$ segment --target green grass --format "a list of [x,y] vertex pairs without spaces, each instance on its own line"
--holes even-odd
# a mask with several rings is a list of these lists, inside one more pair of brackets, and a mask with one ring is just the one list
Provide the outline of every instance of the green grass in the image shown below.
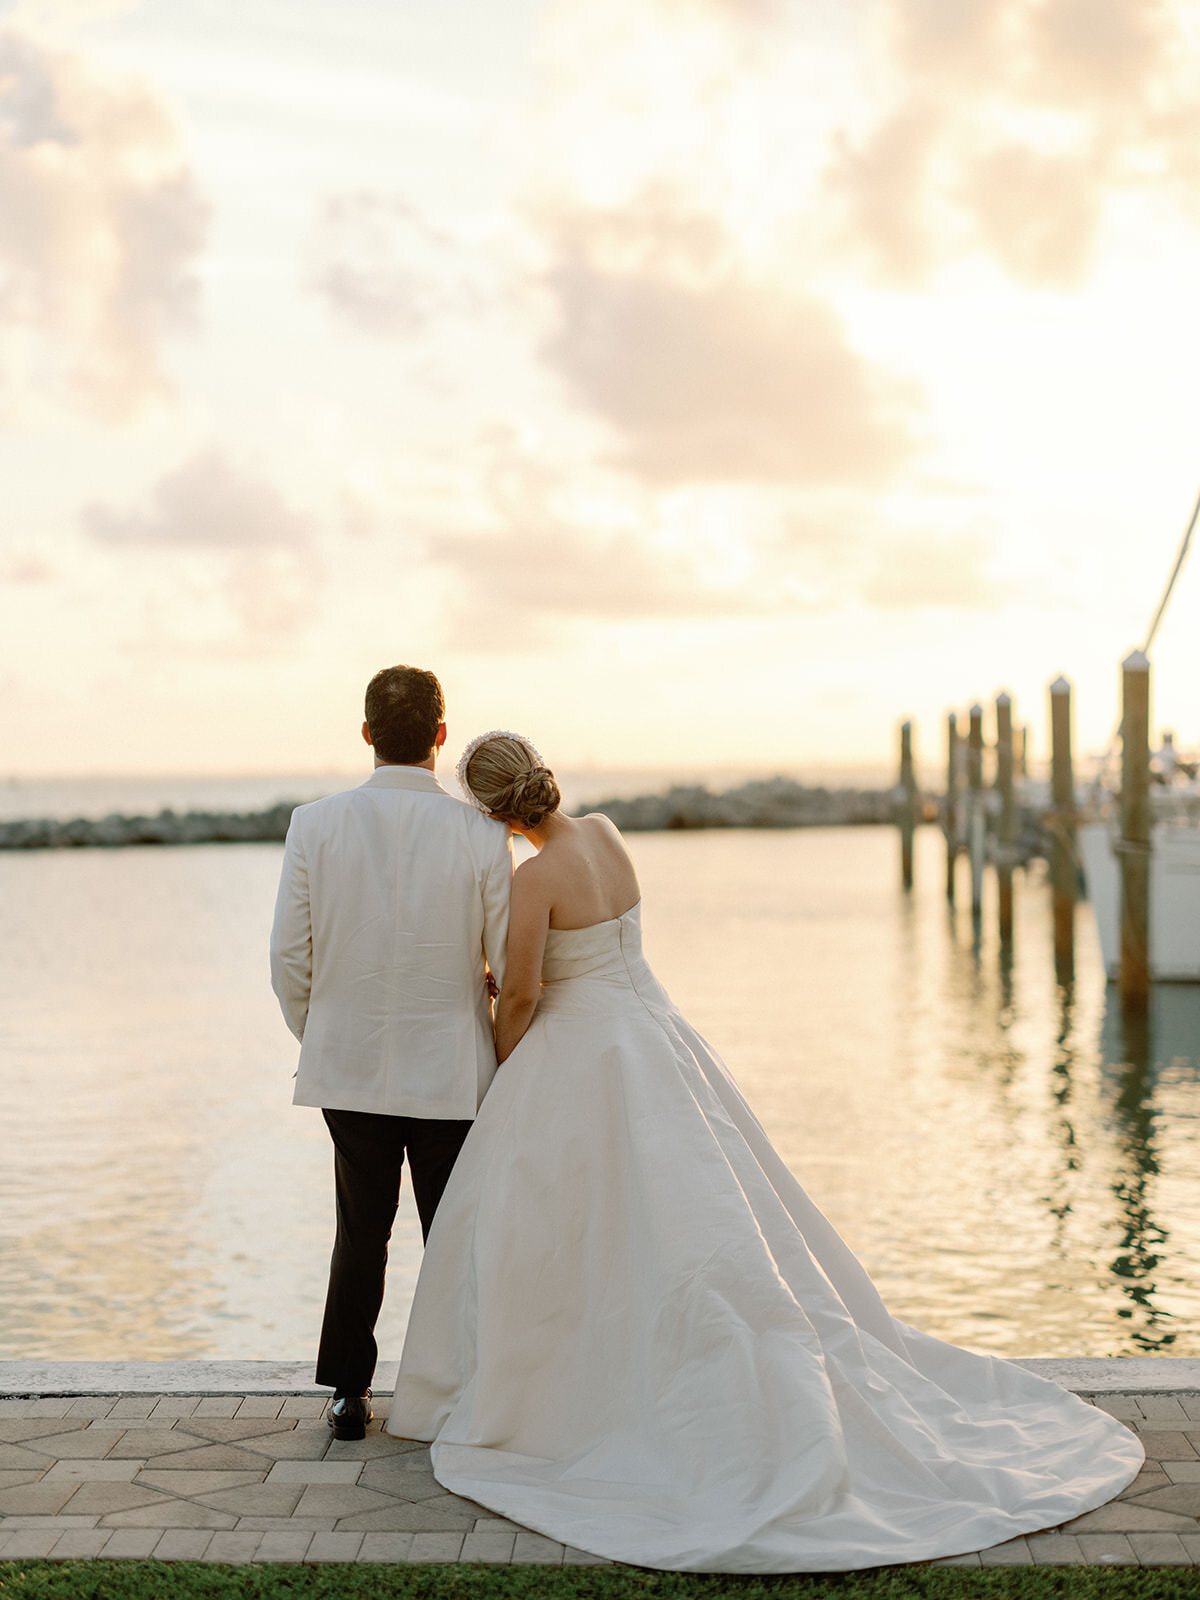
[[835,1575],[760,1577],[655,1573],[631,1569],[402,1565],[225,1565],[132,1561],[0,1562],[0,1600],[209,1600],[209,1596],[242,1600],[374,1600],[378,1597],[403,1597],[407,1600],[714,1600],[730,1595],[739,1600],[983,1600],[1200,1600],[1200,1573],[1187,1568],[899,1568]]

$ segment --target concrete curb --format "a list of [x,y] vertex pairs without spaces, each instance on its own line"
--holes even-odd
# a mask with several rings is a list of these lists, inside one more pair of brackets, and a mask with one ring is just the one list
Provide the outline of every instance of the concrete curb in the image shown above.
[[[231,1361],[96,1362],[78,1361],[8,1361],[0,1361],[0,1395],[28,1396],[176,1394],[181,1395],[242,1395],[265,1394],[329,1396],[330,1391],[314,1384],[313,1362]],[[377,1392],[388,1392],[394,1387],[398,1362],[379,1363],[374,1383]]]
[[[101,1362],[0,1360],[0,1396],[26,1396],[175,1394],[184,1395],[250,1395],[254,1394],[329,1395],[314,1383],[312,1362],[227,1361]],[[1071,1391],[1090,1394],[1139,1394],[1200,1393],[1200,1358],[1078,1358],[1024,1358],[1017,1363]],[[398,1362],[385,1362],[378,1367],[373,1384],[377,1394],[389,1393],[395,1384]]]
[[1151,1357],[1147,1358],[1075,1358],[1023,1358],[1016,1363],[1074,1392],[1092,1394],[1155,1394],[1200,1392],[1200,1358]]

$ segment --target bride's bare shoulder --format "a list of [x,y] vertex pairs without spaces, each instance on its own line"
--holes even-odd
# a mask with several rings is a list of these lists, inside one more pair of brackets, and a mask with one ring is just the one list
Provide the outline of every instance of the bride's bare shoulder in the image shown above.
[[621,835],[615,824],[605,813],[598,811],[588,813],[576,819],[579,823],[589,826],[595,831],[599,831],[614,839],[620,839]]
[[584,823],[591,824],[590,833],[591,848],[599,859],[606,862],[609,871],[617,873],[622,883],[621,894],[628,894],[636,885],[636,872],[627,846],[618,828],[605,814],[596,812],[579,820]]
[[627,857],[628,851],[622,835],[614,822],[605,813],[595,812],[580,820],[592,824],[592,836],[599,840],[611,851]]

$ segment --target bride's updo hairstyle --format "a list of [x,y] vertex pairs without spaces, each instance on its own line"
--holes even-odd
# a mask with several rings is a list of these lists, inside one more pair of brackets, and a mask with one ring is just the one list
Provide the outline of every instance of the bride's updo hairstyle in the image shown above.
[[464,752],[458,767],[458,779],[465,792],[478,808],[494,816],[513,819],[524,827],[535,828],[560,807],[561,795],[554,777],[530,742],[521,736],[504,730],[495,730],[474,739]]

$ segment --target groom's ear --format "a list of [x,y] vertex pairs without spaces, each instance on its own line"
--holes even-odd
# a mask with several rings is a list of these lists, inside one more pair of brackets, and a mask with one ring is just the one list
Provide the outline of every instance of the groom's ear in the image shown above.
[[368,722],[364,720],[361,731],[364,742],[369,746],[373,746],[373,741],[371,735]]
[[435,737],[434,745],[436,749],[440,749],[444,746],[447,736],[447,730],[445,722],[439,724]]

